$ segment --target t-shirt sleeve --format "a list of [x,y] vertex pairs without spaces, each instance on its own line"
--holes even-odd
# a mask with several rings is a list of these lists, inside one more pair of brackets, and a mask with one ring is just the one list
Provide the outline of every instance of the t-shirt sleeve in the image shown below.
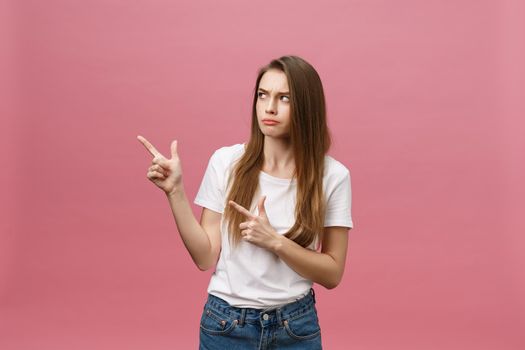
[[351,179],[349,170],[346,169],[344,176],[339,177],[328,195],[324,226],[342,226],[347,227],[350,229],[354,227],[351,215]]
[[221,171],[219,155],[216,150],[211,156],[197,194],[194,200],[194,203],[200,206],[208,208],[219,213],[224,213],[224,198],[222,186],[222,175],[225,171]]

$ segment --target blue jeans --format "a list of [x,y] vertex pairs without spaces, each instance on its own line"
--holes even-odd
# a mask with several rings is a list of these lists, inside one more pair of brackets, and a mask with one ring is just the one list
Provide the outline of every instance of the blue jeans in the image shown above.
[[288,349],[315,350],[322,349],[321,334],[315,303],[315,294],[313,287],[308,294],[300,299],[279,307],[263,309],[234,307],[219,297],[209,294],[202,313],[200,324],[200,350],[215,350],[233,349],[251,350]]

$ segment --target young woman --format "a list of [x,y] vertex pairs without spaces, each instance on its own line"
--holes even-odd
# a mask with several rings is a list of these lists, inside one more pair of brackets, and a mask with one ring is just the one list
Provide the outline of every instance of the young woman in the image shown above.
[[326,117],[325,101],[322,83],[315,69],[302,58],[295,56],[281,56],[260,69],[256,81],[253,101],[251,135],[248,142],[218,148],[211,157],[194,202],[203,207],[200,223],[194,217],[184,191],[180,161],[177,154],[177,140],[171,143],[171,159],[166,159],[143,137],[137,136],[154,157],[146,176],[166,193],[181,237],[195,264],[203,271],[216,265],[207,290],[208,294],[200,320],[200,349],[322,349],[321,330],[318,320],[313,281],[329,289],[335,288],[342,279],[346,259],[348,230],[352,228],[350,171],[344,165],[327,154],[331,143]]

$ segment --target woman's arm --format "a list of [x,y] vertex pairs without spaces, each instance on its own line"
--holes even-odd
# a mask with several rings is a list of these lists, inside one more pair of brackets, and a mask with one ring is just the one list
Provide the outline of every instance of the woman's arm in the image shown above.
[[266,196],[262,196],[258,202],[258,215],[254,214],[234,201],[228,201],[234,208],[247,217],[248,221],[242,222],[239,226],[243,239],[273,252],[283,260],[291,268],[300,275],[324,286],[329,289],[335,288],[341,280],[343,275],[346,257],[349,228],[341,226],[325,227],[323,232],[322,251],[318,252],[305,248],[277,232],[270,224],[264,205]]
[[280,235],[276,243],[271,250],[296,272],[302,276],[322,285],[328,289],[335,288],[340,282],[342,278],[344,270],[346,258],[348,238],[348,227],[343,227],[335,226],[333,227],[325,227],[323,235],[322,247],[321,252],[314,251],[303,247],[284,236]]
[[190,206],[184,190],[183,184],[179,189],[170,194],[166,194],[179,232],[185,246],[197,267],[203,272],[215,264],[220,251],[220,220],[222,214],[203,208],[201,219],[201,224],[198,223],[194,215]]

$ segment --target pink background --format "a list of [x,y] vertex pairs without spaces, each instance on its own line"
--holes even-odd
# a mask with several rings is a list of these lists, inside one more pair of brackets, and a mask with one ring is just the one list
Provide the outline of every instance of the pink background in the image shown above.
[[1,81],[0,264],[0,349],[197,349],[199,321],[211,272],[199,272],[184,248],[164,194],[145,177],[152,158],[135,137],[142,134],[167,156],[171,140],[178,139],[188,197],[198,219],[202,209],[192,203],[211,153],[221,146],[247,141],[252,91],[257,69],[274,57],[293,53],[306,59],[317,69],[324,83],[334,144],[330,154],[351,169],[355,229],[351,231],[344,281],[333,291],[315,285],[325,349],[377,350],[416,349],[523,349],[525,321],[525,226],[523,220],[525,189],[525,6],[523,1],[440,1],[330,1],[318,2],[292,1],[10,1],[0,4]]

